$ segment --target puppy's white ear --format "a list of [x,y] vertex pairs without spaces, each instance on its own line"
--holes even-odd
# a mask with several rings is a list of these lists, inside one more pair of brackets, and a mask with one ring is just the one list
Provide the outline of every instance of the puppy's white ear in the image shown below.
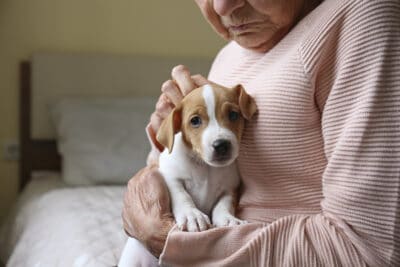
[[249,95],[248,95],[242,85],[239,84],[234,87],[234,90],[236,90],[238,95],[239,95],[238,100],[240,109],[242,114],[245,119],[250,120],[252,116],[256,113],[257,109],[256,103],[255,102],[253,98]]
[[172,150],[174,142],[174,135],[178,132],[180,131],[181,125],[181,107],[179,106],[174,108],[171,112],[164,120],[161,125],[159,129],[156,137],[157,141],[165,147],[168,148],[170,154]]

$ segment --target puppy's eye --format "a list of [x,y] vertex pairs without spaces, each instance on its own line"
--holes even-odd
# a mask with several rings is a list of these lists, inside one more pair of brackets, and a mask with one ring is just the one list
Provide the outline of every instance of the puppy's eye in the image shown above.
[[198,116],[193,116],[190,120],[190,125],[191,123],[192,127],[196,128],[200,126],[202,122],[201,118]]
[[235,111],[230,111],[228,115],[229,116],[229,120],[233,122],[239,119],[239,113]]

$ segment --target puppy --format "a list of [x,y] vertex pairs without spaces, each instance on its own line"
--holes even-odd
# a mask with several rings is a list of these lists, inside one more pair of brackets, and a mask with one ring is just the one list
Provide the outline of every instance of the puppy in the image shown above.
[[239,183],[239,176],[235,160],[239,153],[239,146],[245,119],[249,120],[256,111],[255,101],[239,85],[231,89],[215,85],[205,85],[188,94],[163,122],[158,132],[157,140],[168,149],[162,152],[159,159],[159,171],[164,177],[170,193],[172,209],[177,225],[180,229],[192,232],[207,230],[212,224],[216,227],[238,225],[245,222],[234,217],[234,207],[235,193]]
[[[205,230],[213,226],[217,227],[239,225],[247,222],[234,217],[235,193],[240,182],[236,161],[245,120],[250,120],[257,110],[254,101],[245,91],[241,85],[231,88],[208,84],[194,90],[185,97],[163,122],[158,132],[157,139],[166,149],[159,156],[159,170],[166,182],[170,194],[172,210],[178,227],[182,230],[192,232]],[[157,266],[157,260],[135,239],[129,237],[118,266]]]

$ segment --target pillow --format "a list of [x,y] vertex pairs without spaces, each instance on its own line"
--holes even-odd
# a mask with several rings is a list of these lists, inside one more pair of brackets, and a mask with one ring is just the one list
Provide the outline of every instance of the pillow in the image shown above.
[[85,99],[63,99],[51,107],[51,115],[58,135],[57,142],[58,150],[62,157],[62,172],[63,180],[69,185],[117,184],[124,184],[139,170],[145,166],[147,155],[151,149],[145,131],[145,129],[157,99],[141,97],[139,98],[107,98]]

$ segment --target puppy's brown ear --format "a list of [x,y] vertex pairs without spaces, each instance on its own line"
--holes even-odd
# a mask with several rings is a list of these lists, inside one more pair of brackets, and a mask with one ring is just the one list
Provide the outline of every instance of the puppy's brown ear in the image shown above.
[[180,131],[181,125],[181,107],[179,106],[180,107],[175,107],[171,112],[164,120],[161,125],[159,129],[156,137],[157,141],[165,147],[168,148],[170,154],[172,150],[174,142],[174,135],[178,132]]
[[242,85],[239,84],[234,87],[234,90],[236,90],[239,96],[239,98],[238,102],[242,114],[245,119],[250,120],[252,116],[256,113],[257,109],[256,103],[255,102],[253,98],[249,95],[248,95]]

